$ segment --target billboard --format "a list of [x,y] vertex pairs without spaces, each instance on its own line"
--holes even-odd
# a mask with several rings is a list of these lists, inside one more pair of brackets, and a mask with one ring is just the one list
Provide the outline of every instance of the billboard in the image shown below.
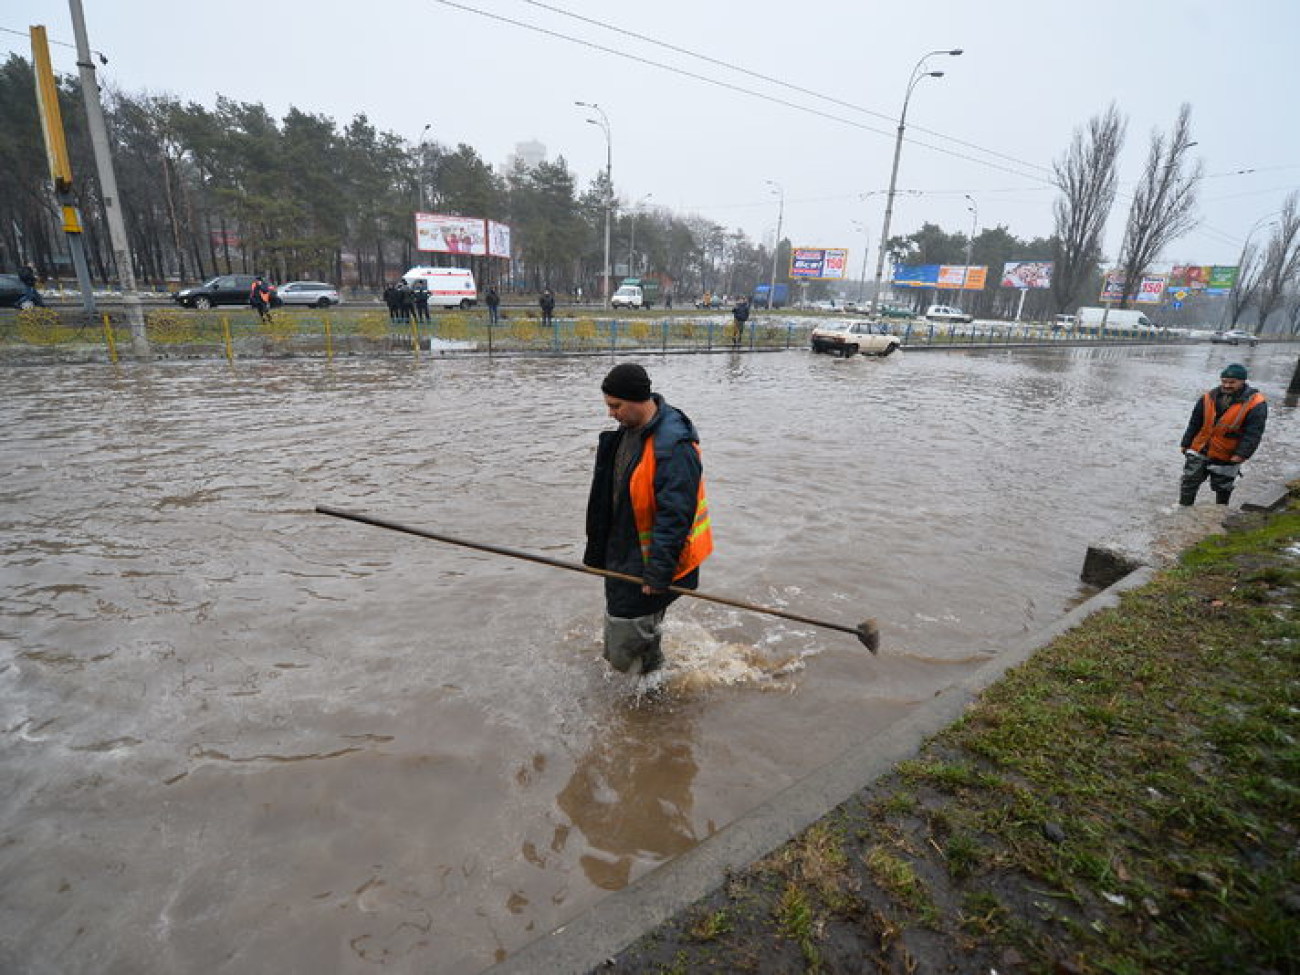
[[1162,274],[1144,276],[1134,298],[1135,303],[1146,304],[1159,304],[1162,299],[1166,284],[1167,276]]
[[421,251],[474,256],[487,256],[487,241],[485,220],[476,218],[424,213],[415,213],[417,249]]
[[1049,289],[1055,262],[1048,261],[1044,262],[1005,262],[1000,287],[1022,289]]
[[511,226],[488,219],[488,255],[494,257],[511,258]]
[[1169,275],[1168,290],[1186,290],[1207,296],[1224,295],[1230,293],[1236,283],[1238,269],[1234,266],[1217,266],[1175,265]]
[[844,279],[847,264],[848,250],[841,248],[813,248],[799,247],[792,249],[790,261],[789,275],[790,279]]
[[987,266],[946,265],[906,265],[898,264],[893,267],[892,283],[897,287],[920,288],[935,288],[977,290],[983,290],[987,282]]

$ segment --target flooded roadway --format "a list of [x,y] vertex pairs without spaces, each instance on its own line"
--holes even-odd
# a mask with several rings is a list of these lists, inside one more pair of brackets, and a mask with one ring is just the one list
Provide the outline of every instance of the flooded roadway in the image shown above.
[[703,571],[704,590],[851,625],[870,615],[881,620],[883,651],[873,658],[850,636],[686,599],[669,613],[667,693],[649,700],[600,661],[600,580],[318,516],[319,502],[573,562],[581,558],[583,511],[596,434],[608,424],[598,390],[608,358],[207,362],[9,368],[0,377],[5,435],[0,476],[5,604],[0,669],[3,793],[0,803],[0,970],[32,972],[477,971],[689,847],[851,745],[874,735],[1015,639],[1056,619],[1081,596],[1078,575],[1088,543],[1123,532],[1139,540],[1177,496],[1179,436],[1195,397],[1229,360],[1245,361],[1274,404],[1267,438],[1246,476],[1256,482],[1291,474],[1300,435],[1280,400],[1298,353],[1296,345],[1232,351],[1208,346],[903,354],[847,361],[799,353],[644,358],[657,387],[700,427],[718,549]]

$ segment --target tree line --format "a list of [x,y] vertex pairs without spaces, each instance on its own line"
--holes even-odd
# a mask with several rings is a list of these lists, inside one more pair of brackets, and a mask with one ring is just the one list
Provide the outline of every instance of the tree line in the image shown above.
[[[469,258],[480,281],[510,288],[598,294],[603,266],[605,202],[613,208],[613,263],[670,278],[679,297],[707,292],[738,295],[769,279],[772,249],[706,218],[619,204],[602,171],[583,189],[563,159],[495,168],[468,145],[446,146],[422,138],[417,144],[376,128],[363,113],[344,124],[293,107],[278,121],[260,104],[218,98],[213,108],[170,96],[104,90],[102,96],[137,280],[156,289],[230,272],[264,272],[279,280],[318,278],[377,290],[412,265],[431,261],[415,248],[413,213],[418,210],[498,220],[512,226],[514,260]],[[1002,264],[1014,260],[1054,260],[1052,290],[1028,294],[1027,313],[1039,318],[1095,302],[1102,266],[1118,267],[1135,286],[1169,244],[1193,227],[1202,166],[1191,158],[1191,109],[1184,105],[1169,133],[1153,132],[1142,177],[1131,194],[1122,251],[1109,259],[1100,245],[1117,198],[1117,166],[1127,124],[1114,104],[1079,128],[1054,168],[1054,233],[1048,238],[1020,239],[1004,226],[985,229],[973,239],[932,225],[887,242],[890,260],[907,263],[972,263],[990,268],[987,288],[962,295],[972,313],[1007,318],[1020,295],[998,286]],[[58,214],[50,188],[29,60],[12,54],[0,71],[0,210],[0,263],[9,268],[30,261],[45,277],[68,267]],[[1293,196],[1264,244],[1242,250],[1242,283],[1232,297],[1234,323],[1252,308],[1261,323],[1278,310],[1300,318],[1293,295],[1300,272],[1300,219]],[[92,276],[105,283],[116,277],[77,76],[62,76],[59,90]],[[778,281],[786,281],[790,243],[777,242]],[[832,285],[814,281],[807,296],[823,297]]]

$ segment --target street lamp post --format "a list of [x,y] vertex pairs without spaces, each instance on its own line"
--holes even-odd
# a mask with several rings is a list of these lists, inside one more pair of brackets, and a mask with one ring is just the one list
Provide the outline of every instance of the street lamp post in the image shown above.
[[962,281],[962,290],[964,291],[968,282],[969,270],[972,258],[974,240],[978,222],[978,206],[974,198],[969,194],[965,194],[965,198],[969,201],[970,205],[967,209],[972,213],[972,221],[971,232],[968,238]]
[[774,306],[775,282],[779,248],[782,231],[784,204],[784,191],[782,185],[773,180],[765,180],[767,184],[774,187],[779,197],[778,221],[773,246],[772,264],[767,299],[767,310],[771,310]]
[[432,123],[426,123],[423,128],[418,143],[420,160],[419,189],[420,206],[422,211],[427,211],[427,206],[425,180],[427,175],[428,163],[426,142]]
[[875,276],[875,301],[878,308],[881,298],[881,283],[891,221],[902,142],[905,130],[907,111],[913,89],[925,77],[943,77],[944,71],[923,71],[924,63],[929,57],[941,54],[957,57],[963,53],[962,49],[932,51],[921,57],[913,68],[906,90],[897,130],[886,209],[883,222],[881,239]]
[[628,272],[630,276],[636,276],[636,272],[634,262],[635,246],[635,235],[636,219],[639,212],[644,205],[654,194],[648,194],[635,204],[631,211],[631,220],[628,253]]
[[575,101],[575,105],[593,110],[599,115],[599,119],[588,118],[587,123],[600,126],[605,136],[607,148],[606,186],[604,245],[604,274],[602,290],[605,308],[609,307],[610,300],[612,271],[610,261],[611,225],[611,213],[613,201],[612,170],[612,137],[608,117],[598,104]]

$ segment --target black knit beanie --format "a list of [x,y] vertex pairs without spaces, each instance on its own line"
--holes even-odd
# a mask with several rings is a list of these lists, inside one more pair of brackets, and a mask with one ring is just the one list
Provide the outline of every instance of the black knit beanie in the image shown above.
[[601,385],[602,393],[618,399],[636,402],[643,402],[651,399],[651,381],[646,371],[641,365],[634,363],[623,363],[614,367],[605,378]]

